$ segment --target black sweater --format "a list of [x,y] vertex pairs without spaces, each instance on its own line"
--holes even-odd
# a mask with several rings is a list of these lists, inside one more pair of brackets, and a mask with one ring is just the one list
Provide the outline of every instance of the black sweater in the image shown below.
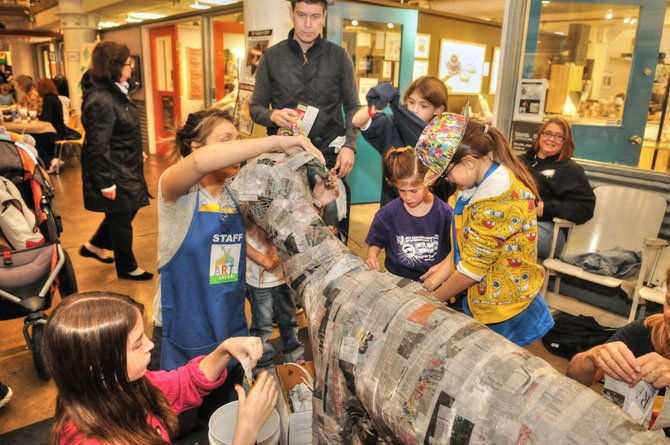
[[42,111],[40,116],[40,120],[49,122],[53,125],[57,132],[57,135],[59,139],[65,138],[66,134],[66,130],[64,122],[61,102],[56,95],[48,93],[43,98]]
[[538,184],[540,197],[544,204],[543,216],[538,217],[538,221],[550,221],[555,217],[569,220],[578,224],[583,224],[592,218],[595,205],[595,196],[582,167],[571,160],[558,161],[558,155],[543,159],[537,158],[535,154],[529,151],[522,158],[530,170]]

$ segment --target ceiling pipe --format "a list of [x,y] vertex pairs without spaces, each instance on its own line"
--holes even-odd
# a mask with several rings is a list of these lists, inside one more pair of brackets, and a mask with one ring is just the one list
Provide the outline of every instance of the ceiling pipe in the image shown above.
[[62,34],[57,32],[46,30],[15,29],[0,29],[0,36],[8,36],[31,37],[42,37],[57,38],[62,38]]

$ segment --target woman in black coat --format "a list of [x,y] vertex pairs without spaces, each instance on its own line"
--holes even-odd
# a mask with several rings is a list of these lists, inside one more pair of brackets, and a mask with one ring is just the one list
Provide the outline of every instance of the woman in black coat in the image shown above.
[[[538,225],[538,259],[548,258],[553,238],[553,224],[552,219],[556,217],[569,220],[577,224],[583,224],[592,218],[595,205],[595,196],[583,168],[571,160],[575,147],[570,125],[566,120],[560,117],[554,117],[544,123],[530,149],[522,159],[526,163],[538,184],[540,199],[537,209]],[[560,252],[565,242],[565,235],[560,231],[556,250]]]
[[[88,71],[82,79],[82,88],[84,92],[82,110],[82,121],[86,134],[82,155],[82,174],[85,209],[105,213],[105,218],[92,238],[80,248],[81,256],[94,258],[104,263],[116,262],[116,271],[119,278],[134,280],[150,280],[154,275],[138,267],[132,251],[132,221],[139,208],[148,205],[148,192],[143,169],[143,154],[138,113],[128,94],[128,81],[132,75],[133,63],[127,46],[111,41],[104,41],[97,44],[92,55],[93,69]],[[105,249],[114,251],[114,258],[106,256]]]

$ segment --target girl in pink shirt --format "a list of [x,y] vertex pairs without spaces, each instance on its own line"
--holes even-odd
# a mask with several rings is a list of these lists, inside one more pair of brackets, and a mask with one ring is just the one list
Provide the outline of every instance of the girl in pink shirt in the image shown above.
[[[218,348],[208,355],[194,358],[184,366],[172,371],[146,371],[154,344],[145,336],[143,306],[127,296],[109,292],[85,292],[64,299],[51,314],[44,333],[45,359],[58,390],[55,422],[49,444],[166,444],[176,434],[178,413],[198,406],[206,394],[223,383],[227,376],[226,366],[232,357],[241,361],[249,359],[253,368],[262,354],[262,344],[258,337],[231,337],[220,344]],[[273,378],[263,371],[247,396],[241,387],[236,387],[239,399],[238,419],[233,443],[239,445],[255,443],[259,429],[270,414],[277,400],[277,389]]]

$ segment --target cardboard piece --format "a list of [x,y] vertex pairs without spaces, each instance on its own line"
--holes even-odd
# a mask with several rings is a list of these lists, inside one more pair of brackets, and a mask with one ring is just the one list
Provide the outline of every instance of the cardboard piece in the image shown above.
[[308,361],[303,366],[293,363],[289,363],[276,366],[276,371],[278,378],[282,397],[278,400],[278,410],[280,414],[281,424],[281,433],[280,444],[303,445],[307,445],[312,443],[312,435],[311,422],[312,418],[311,399],[311,392],[304,397],[309,398],[309,404],[305,404],[309,409],[302,408],[302,411],[296,412],[301,409],[290,402],[290,391],[302,383],[306,382],[307,386],[313,387],[314,369],[314,365],[312,361]]

